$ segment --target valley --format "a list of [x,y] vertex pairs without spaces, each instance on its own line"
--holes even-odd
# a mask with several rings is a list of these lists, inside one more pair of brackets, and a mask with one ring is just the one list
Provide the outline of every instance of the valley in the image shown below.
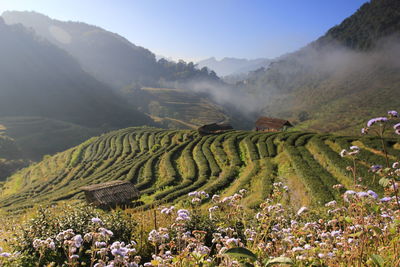
[[28,266],[163,267],[202,266],[206,267],[335,266],[400,266],[400,112],[400,0],[310,1],[303,2],[289,1],[109,1],[105,3],[73,0],[45,1],[1,1],[0,9],[0,267]]

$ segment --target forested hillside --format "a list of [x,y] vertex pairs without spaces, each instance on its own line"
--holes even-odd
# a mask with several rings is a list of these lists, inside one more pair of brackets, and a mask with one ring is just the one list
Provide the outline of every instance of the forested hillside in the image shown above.
[[289,118],[293,121],[302,122],[301,127],[319,131],[333,131],[352,132],[351,126],[358,125],[366,118],[374,114],[382,113],[399,105],[397,100],[400,96],[400,64],[396,59],[400,53],[399,28],[400,22],[400,15],[399,0],[372,0],[361,7],[356,13],[328,31],[325,35],[309,45],[298,51],[282,57],[277,61],[271,64],[268,69],[255,72],[242,84],[242,89],[256,95],[263,96],[266,100],[263,111],[266,115]]
[[147,117],[133,109],[128,108],[125,102],[112,92],[108,87],[94,79],[82,70],[77,62],[65,52],[46,41],[42,40],[20,25],[8,26],[0,18],[0,34],[2,41],[0,45],[0,50],[2,61],[0,65],[0,81],[1,85],[0,98],[0,116],[40,116],[53,118],[89,126],[96,127],[106,124],[120,127],[131,123],[142,124],[150,121]]
[[214,72],[210,72],[205,68],[201,70],[196,69],[193,63],[178,62],[178,63],[171,62],[164,59],[156,60],[156,56],[149,50],[131,43],[126,39],[118,34],[107,31],[99,27],[80,22],[65,22],[53,19],[41,14],[33,12],[5,12],[1,15],[8,24],[22,23],[26,28],[31,28],[39,35],[57,46],[70,53],[82,66],[87,71],[92,74],[95,78],[112,86],[118,90],[126,86],[158,86],[165,82],[185,82],[189,80],[202,80],[219,81]]
[[350,17],[346,19],[339,25],[332,28],[322,37],[316,42],[320,45],[334,41],[336,41],[347,47],[358,50],[369,50],[379,45],[379,40],[384,37],[393,36],[399,37],[400,29],[400,2],[395,0],[371,0],[371,1],[362,5],[356,13]]
[[[38,35],[71,55],[81,66],[84,70],[93,75],[96,79],[105,83],[112,87],[116,93],[129,102],[130,107],[141,109],[154,117],[151,111],[142,108],[148,98],[142,94],[141,88],[146,87],[165,89],[162,94],[171,99],[177,95],[172,92],[179,88],[181,98],[192,98],[197,95],[196,99],[200,101],[201,109],[205,109],[210,118],[206,122],[214,122],[219,121],[221,117],[228,118],[234,117],[239,111],[223,107],[228,101],[215,101],[214,93],[219,91],[219,87],[226,87],[223,81],[218,78],[215,72],[210,70],[205,67],[199,68],[192,62],[187,63],[183,61],[175,62],[162,59],[156,60],[156,56],[150,51],[142,47],[133,44],[123,37],[115,33],[110,32],[98,27],[79,22],[67,22],[56,20],[35,12],[11,12],[5,12],[1,15],[7,23],[11,25],[20,23],[33,31]],[[155,118],[164,127],[192,128],[193,121],[197,121],[194,126],[201,125],[204,119],[198,119],[197,114],[189,111],[182,119],[182,106],[178,105],[167,106],[168,113]],[[236,122],[245,121],[239,125],[245,128],[248,124],[248,119],[242,118]],[[141,120],[141,125],[149,124],[145,121]],[[173,102],[180,103],[179,98]]]
[[[54,152],[64,150],[66,145],[72,136],[82,136],[69,142],[69,147],[77,144],[86,139],[91,131],[98,133],[107,130],[129,126],[149,124],[153,123],[149,117],[129,106],[122,98],[117,95],[107,86],[84,72],[76,60],[72,58],[69,54],[48,42],[38,37],[31,31],[20,25],[8,26],[0,18],[0,56],[1,60],[0,65],[0,124],[4,124],[6,134],[20,142],[14,132],[10,131],[14,125],[24,120],[28,122],[29,118],[35,117],[48,118],[42,121],[60,121],[59,125],[63,123],[77,124],[78,127],[96,129],[87,131],[82,135],[82,130],[72,135],[65,133],[63,142],[59,144],[55,143],[56,135],[47,134],[44,139],[54,146],[46,150],[38,151],[35,157]],[[27,135],[34,135],[46,131],[46,126],[33,128],[29,126],[35,123],[35,118],[31,123],[27,123],[25,129],[19,129]],[[53,127],[49,124],[47,129]],[[20,146],[23,151],[25,146]]]

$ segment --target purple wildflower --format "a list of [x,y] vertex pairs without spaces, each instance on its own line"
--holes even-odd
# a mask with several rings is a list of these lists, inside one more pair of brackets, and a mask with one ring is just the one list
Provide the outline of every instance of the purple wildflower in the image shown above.
[[91,219],[92,223],[98,224],[102,224],[103,223],[101,219],[97,217],[95,217]]
[[375,172],[380,171],[378,170],[382,169],[382,165],[373,165],[372,167],[371,165],[370,171]]
[[376,119],[374,118],[375,119],[370,119],[367,123],[367,127],[371,127],[372,125],[376,123]]
[[380,201],[383,202],[387,202],[391,201],[392,198],[390,197],[383,197],[385,198],[381,198]]
[[352,196],[356,194],[356,192],[352,190],[348,190],[344,193],[343,197],[345,201],[350,202],[348,201],[352,198],[349,196]]
[[379,198],[378,197],[378,196],[374,191],[370,190],[368,190],[367,193],[375,199]]
[[302,207],[298,210],[297,215],[299,216],[303,213],[308,211],[308,208],[304,206]]
[[386,122],[388,119],[385,117],[379,117],[371,119],[370,119],[367,124],[368,127],[370,127],[374,124],[380,122]]
[[392,111],[388,111],[388,115],[392,117],[398,117],[398,112],[397,111],[391,110]]
[[189,193],[188,194],[189,197],[197,196],[198,194],[198,192],[197,191],[194,191]]
[[4,253],[0,253],[0,257],[8,258],[11,257],[11,254],[6,252],[2,252]]
[[362,128],[361,130],[361,134],[364,135],[368,133],[368,128]]
[[361,198],[371,196],[366,192],[359,192],[358,191],[357,196]]
[[398,123],[393,126],[393,127],[395,130],[400,129],[400,123]]

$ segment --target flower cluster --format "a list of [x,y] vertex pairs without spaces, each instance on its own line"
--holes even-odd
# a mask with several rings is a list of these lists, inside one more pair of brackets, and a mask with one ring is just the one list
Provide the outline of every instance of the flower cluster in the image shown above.
[[247,190],[246,189],[242,189],[238,191],[240,192],[233,194],[235,195],[228,196],[221,198],[221,196],[217,194],[213,195],[212,197],[212,201],[210,201],[214,204],[209,208],[208,209],[209,214],[209,218],[212,219],[220,212],[224,212],[227,217],[226,219],[230,219],[232,217],[237,213],[242,211],[243,207],[240,203],[240,202],[244,197],[247,192]]
[[354,156],[358,154],[359,154],[360,150],[361,149],[357,146],[351,146],[349,151],[345,149],[344,149],[340,152],[340,156],[342,157],[349,156]]
[[190,220],[190,214],[188,210],[184,209],[181,209],[177,211],[177,215],[176,220],[177,222],[188,221]]
[[[140,258],[136,257],[136,248],[135,250],[136,243],[133,241],[126,246],[124,242],[116,241],[110,244],[108,243],[113,235],[113,232],[100,226],[104,224],[100,218],[95,217],[90,220],[96,230],[86,233],[82,236],[81,234],[76,234],[73,229],[68,229],[57,234],[55,239],[49,238],[43,240],[41,239],[35,239],[32,245],[34,249],[40,253],[39,263],[41,262],[47,250],[63,249],[68,257],[69,266],[79,266],[79,260],[83,254],[90,254],[91,258],[91,264],[96,267],[117,266],[139,266]],[[87,250],[82,249],[86,243],[91,248]]]
[[399,135],[400,135],[400,123],[398,123],[393,126],[393,127],[395,131],[396,134]]
[[209,194],[208,194],[204,191],[195,191],[188,193],[188,196],[192,198],[191,201],[194,204],[199,204],[201,203],[203,199],[205,199],[209,198]]
[[[327,202],[322,214],[317,215],[312,207],[301,206],[295,209],[280,200],[286,199],[283,195],[290,193],[287,186],[280,182],[273,184],[273,193],[259,207],[258,211],[253,215],[251,210],[241,209],[239,213],[234,211],[243,204],[245,190],[228,197],[213,196],[212,206],[208,209],[211,214],[219,213],[209,221],[219,226],[209,233],[199,224],[193,226],[194,211],[186,209],[165,208],[161,209],[161,215],[167,219],[168,223],[150,231],[146,239],[155,249],[143,266],[193,266],[197,265],[208,266],[240,266],[246,260],[234,257],[230,250],[240,248],[253,254],[252,262],[253,266],[265,266],[265,262],[276,259],[282,259],[296,266],[324,265],[329,266],[353,266],[356,261],[364,265],[371,265],[370,255],[375,254],[390,259],[399,256],[396,246],[392,241],[399,237],[400,225],[400,213],[393,195],[388,192],[382,197],[372,190],[349,189],[343,194],[343,198]],[[103,221],[97,217],[90,220],[92,231],[84,233],[78,233],[72,229],[63,230],[53,237],[42,239],[35,239],[32,244],[36,251],[43,254],[47,251],[62,250],[67,254],[69,266],[78,266],[89,255],[91,265],[96,267],[117,266],[140,266],[141,262],[135,241],[128,244],[121,241],[111,241],[114,233],[105,227]],[[0,250],[0,259],[12,256]],[[343,185],[337,184],[333,188],[342,189]],[[193,231],[189,227],[199,227]],[[44,257],[39,262],[46,263]],[[158,218],[159,222],[163,222],[162,218]]]
[[159,228],[159,230],[153,230],[149,233],[148,240],[153,243],[155,244],[159,244],[165,242],[170,239],[169,238],[168,229],[166,228]]
[[[387,117],[379,117],[370,119],[367,123],[367,127],[361,129],[361,133],[363,134],[367,134],[375,124],[380,126],[380,131],[377,131],[378,135],[383,135],[383,134],[385,130],[385,124],[391,120],[399,119],[399,115],[397,111],[393,110],[391,110],[387,112]],[[393,126],[396,134],[400,135],[400,123],[398,123]]]
[[170,206],[169,208],[165,207],[166,208],[161,208],[161,213],[164,214],[168,215],[172,214],[175,208],[174,206]]
[[11,253],[5,252],[3,252],[3,250],[0,246],[0,258],[7,258],[11,257]]

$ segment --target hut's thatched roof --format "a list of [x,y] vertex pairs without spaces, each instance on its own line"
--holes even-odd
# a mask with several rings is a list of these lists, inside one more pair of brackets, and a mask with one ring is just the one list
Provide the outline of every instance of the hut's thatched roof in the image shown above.
[[123,181],[118,180],[109,182],[87,186],[81,188],[85,193],[86,198],[88,202],[99,206],[110,205],[114,205],[119,204],[128,203],[139,196],[139,192],[131,182],[127,181]]
[[256,121],[256,127],[259,129],[280,129],[284,127],[285,126],[291,127],[293,125],[287,120],[279,119],[275,118],[261,117]]
[[204,125],[198,128],[199,133],[204,134],[210,134],[221,133],[230,130],[234,129],[233,128],[231,125],[227,124],[221,124],[214,123],[210,124]]

